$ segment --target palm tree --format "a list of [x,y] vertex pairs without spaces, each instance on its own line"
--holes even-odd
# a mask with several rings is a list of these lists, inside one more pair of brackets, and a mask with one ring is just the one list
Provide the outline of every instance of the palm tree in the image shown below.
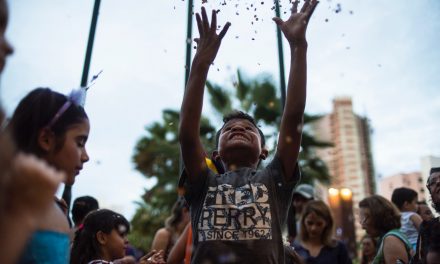
[[[263,123],[270,133],[265,136],[270,140],[272,138],[272,146],[268,146],[270,151],[274,151],[276,143],[275,140],[277,135],[281,117],[281,101],[277,94],[277,90],[275,85],[271,76],[266,75],[246,80],[244,79],[240,70],[237,70],[237,78],[232,82],[234,89],[228,88],[224,88],[208,81],[206,85],[210,98],[211,105],[219,115],[223,115],[231,111],[235,107],[251,114],[255,119],[257,123]],[[309,125],[323,116],[304,114],[304,126],[301,145],[301,152],[299,158],[299,162],[303,176],[301,181],[304,183],[312,183],[315,179],[325,184],[330,184],[330,176],[327,168],[324,162],[314,154],[314,149],[319,148],[332,147],[331,143],[317,140],[306,130]]]
[[[167,109],[163,111],[162,120],[146,127],[146,134],[138,142],[135,148],[133,158],[136,168],[147,178],[156,180],[155,184],[151,189],[146,189],[141,202],[137,202],[138,208],[132,220],[132,231],[128,237],[133,245],[146,251],[148,250],[156,230],[163,226],[164,221],[177,197],[177,182],[179,171],[180,154],[178,140],[179,111]],[[247,112],[253,116],[258,123],[263,123],[262,128],[266,135],[266,140],[268,147],[273,153],[276,144],[277,128],[280,122],[281,114],[281,103],[277,95],[275,86],[270,76],[264,76],[248,81],[244,80],[240,71],[237,71],[237,79],[231,83],[233,87],[224,88],[211,82],[206,83],[211,105],[216,114],[220,117],[236,108]],[[324,183],[329,183],[329,177],[327,168],[323,162],[313,154],[313,148],[332,146],[328,143],[316,140],[304,129],[302,141],[302,150],[299,157],[302,173],[302,182],[311,182],[316,179]],[[201,122],[200,135],[206,150],[214,150],[216,130],[207,118],[203,117]],[[306,125],[321,117],[319,116],[306,114],[303,121]]]

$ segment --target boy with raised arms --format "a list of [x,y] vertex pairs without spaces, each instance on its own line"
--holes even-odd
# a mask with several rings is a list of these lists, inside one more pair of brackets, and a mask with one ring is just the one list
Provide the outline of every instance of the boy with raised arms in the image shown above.
[[301,130],[306,97],[306,62],[307,42],[305,36],[308,23],[318,2],[314,0],[309,0],[298,13],[298,1],[293,3],[292,13],[288,20],[284,21],[279,18],[273,18],[288,41],[291,53],[291,59],[286,101],[281,123],[277,149],[273,159],[265,169],[257,170],[259,163],[267,157],[268,152],[264,144],[264,137],[251,116],[241,112],[235,112],[225,117],[223,126],[218,133],[217,149],[212,156],[217,162],[221,162],[225,169],[225,174],[215,174],[206,167],[205,159],[206,155],[200,140],[199,133],[205,83],[209,68],[216,56],[223,38],[227,33],[230,23],[226,24],[217,35],[217,22],[216,13],[213,9],[210,22],[203,6],[200,14],[196,14],[197,24],[200,37],[196,40],[197,48],[183,100],[180,119],[179,136],[184,165],[188,176],[185,197],[190,205],[193,241],[192,263],[285,263],[281,227],[285,224],[287,212],[292,196],[293,190],[300,177],[297,162],[301,140]]

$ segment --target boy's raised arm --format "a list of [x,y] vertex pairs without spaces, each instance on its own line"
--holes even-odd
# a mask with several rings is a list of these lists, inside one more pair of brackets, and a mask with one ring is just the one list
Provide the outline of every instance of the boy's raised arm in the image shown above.
[[292,180],[294,171],[299,153],[303,120],[303,116],[306,99],[306,85],[307,75],[306,54],[307,50],[306,31],[308,23],[318,3],[318,0],[306,0],[300,11],[297,10],[299,1],[294,1],[291,15],[287,21],[284,21],[279,18],[274,18],[275,22],[279,27],[288,41],[291,52],[291,59],[286,101],[281,123],[277,150],[277,154],[283,164],[284,172],[287,181]]
[[192,65],[182,104],[180,116],[179,138],[183,160],[189,181],[193,182],[194,180],[206,166],[205,161],[205,153],[200,138],[200,123],[203,101],[204,89],[207,78],[208,71],[216,56],[222,40],[230,25],[229,21],[218,35],[216,31],[217,27],[216,13],[214,9],[212,12],[211,26],[209,23],[206,11],[202,6],[201,15],[197,12],[196,16],[197,24],[200,37],[195,40],[197,44],[197,50]]

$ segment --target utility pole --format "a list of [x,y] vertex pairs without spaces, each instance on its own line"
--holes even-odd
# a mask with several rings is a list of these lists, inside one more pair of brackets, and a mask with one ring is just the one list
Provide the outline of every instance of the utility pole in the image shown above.
[[[81,81],[81,87],[86,87],[88,81],[88,77],[90,66],[93,47],[96,28],[99,11],[101,0],[95,0],[93,11],[92,18],[87,46],[83,70]],[[65,185],[64,190],[62,196],[63,200],[66,202],[68,211],[70,212],[72,192],[72,185]],[[69,213],[68,212],[67,217],[70,223]]]
[[[280,28],[276,25],[277,31],[278,52],[279,60],[280,80],[281,101],[281,109],[283,113],[286,97],[286,86],[285,77],[284,64],[283,49],[281,32]],[[280,17],[280,11],[279,0],[275,0],[275,9],[276,17]]]

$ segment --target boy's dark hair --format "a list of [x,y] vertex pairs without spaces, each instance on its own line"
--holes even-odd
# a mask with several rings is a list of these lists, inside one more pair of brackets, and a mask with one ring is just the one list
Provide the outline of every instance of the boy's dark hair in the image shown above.
[[369,209],[371,220],[374,227],[378,232],[382,235],[393,229],[400,228],[401,226],[401,222],[400,220],[401,216],[399,211],[393,203],[383,197],[379,195],[373,195],[363,199],[359,203],[359,207]]
[[75,225],[77,226],[81,224],[86,216],[90,212],[98,209],[99,205],[98,201],[94,198],[90,196],[83,196],[75,199],[73,203],[72,212],[72,219]]
[[391,199],[392,202],[401,210],[405,202],[411,203],[418,195],[418,193],[412,189],[404,187],[400,187],[402,188],[397,188],[393,191]]
[[[68,99],[65,95],[54,91],[48,88],[36,88],[22,99],[14,112],[9,124],[9,129],[17,147],[21,151],[39,156],[43,155],[43,151],[38,144],[38,137],[41,130],[47,127],[56,114]],[[71,125],[77,124],[88,118],[83,108],[72,103],[64,113],[60,117],[49,129],[54,133],[57,140],[56,150],[60,150],[63,146],[65,133]]]
[[70,263],[73,264],[86,264],[91,261],[96,259],[100,259],[101,257],[100,245],[95,235],[100,231],[107,234],[111,233],[113,229],[117,229],[122,225],[126,227],[126,232],[129,232],[130,225],[126,218],[120,214],[107,209],[99,209],[88,214],[84,220],[83,226],[76,231],[74,240],[72,245]]
[[216,149],[218,149],[219,139],[221,132],[221,131],[228,122],[234,119],[244,119],[250,121],[257,129],[260,135],[261,139],[261,147],[265,147],[265,137],[263,133],[257,125],[255,119],[251,116],[246,113],[243,112],[238,110],[235,110],[230,113],[224,116],[223,119],[223,126],[217,131],[216,136]]

